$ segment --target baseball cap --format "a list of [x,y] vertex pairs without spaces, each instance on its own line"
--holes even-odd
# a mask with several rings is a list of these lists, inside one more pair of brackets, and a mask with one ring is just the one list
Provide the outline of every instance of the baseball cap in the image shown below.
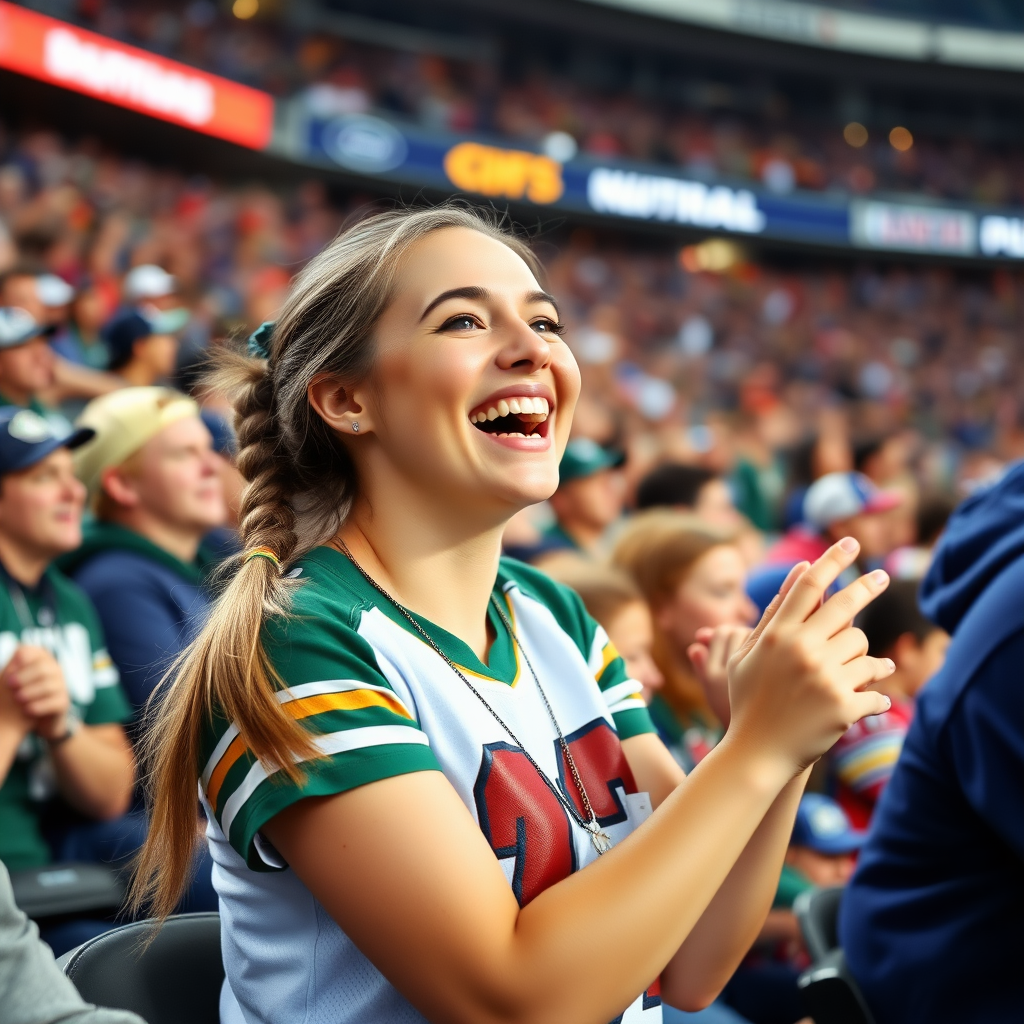
[[586,477],[606,469],[621,467],[625,461],[625,453],[608,450],[589,438],[576,438],[569,441],[559,465],[559,484]]
[[50,333],[49,327],[36,321],[32,315],[20,307],[0,307],[0,349],[15,348],[41,335]]
[[[131,358],[134,344],[142,339],[159,334],[172,334],[184,324],[179,317],[170,314],[177,314],[178,310],[169,310],[166,314],[151,307],[145,309],[127,308],[119,310],[104,326],[101,333],[110,354],[110,369],[116,370],[125,365]],[[185,310],[185,321],[189,316]]]
[[855,472],[834,472],[821,477],[809,487],[803,501],[803,519],[814,528],[823,529],[833,523],[861,513],[883,512],[902,504],[902,496],[896,492],[880,490],[866,475]]
[[90,402],[76,421],[76,426],[91,429],[96,436],[76,451],[75,462],[76,473],[88,489],[91,498],[98,494],[101,475],[105,469],[122,464],[161,430],[172,423],[190,416],[199,417],[199,406],[193,399],[173,389],[159,386],[125,388],[108,393]]
[[836,801],[824,795],[816,793],[806,793],[800,801],[791,838],[791,845],[803,846],[827,855],[837,855],[851,853],[860,849],[866,840],[866,832],[853,828],[847,815]]
[[29,409],[8,406],[0,408],[0,475],[25,469],[37,463],[59,448],[75,449],[92,439],[94,431],[87,428],[81,428],[68,432],[58,430],[42,416]]
[[161,267],[154,264],[144,264],[133,268],[124,278],[122,289],[124,300],[130,304],[147,299],[158,298],[177,292],[177,279]]
[[67,305],[74,297],[75,289],[62,278],[55,274],[41,274],[36,280],[37,293],[41,303],[48,308],[57,308]]

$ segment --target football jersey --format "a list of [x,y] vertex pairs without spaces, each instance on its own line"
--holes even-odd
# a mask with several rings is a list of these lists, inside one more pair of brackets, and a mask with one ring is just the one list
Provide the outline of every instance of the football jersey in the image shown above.
[[[350,940],[260,834],[261,827],[284,808],[307,796],[336,794],[390,776],[422,770],[441,770],[481,827],[520,905],[597,858],[589,835],[569,815],[513,739],[450,667],[339,551],[322,546],[298,563],[302,581],[289,616],[269,622],[264,633],[265,650],[284,685],[277,695],[285,711],[309,730],[322,757],[302,763],[304,778],[299,784],[260,763],[246,748],[233,724],[215,716],[206,737],[200,787],[208,815],[208,833],[221,909],[225,981],[221,1023],[399,1024],[424,1020]],[[615,843],[628,834],[651,812],[648,795],[638,793],[619,740],[653,730],[640,693],[602,629],[589,617],[577,595],[523,564],[502,559],[494,592],[541,681],[602,828]],[[485,664],[458,638],[424,619],[416,619],[431,638],[464,673],[568,800],[584,810],[534,678],[492,602],[487,615],[495,638]],[[615,1019],[623,1024],[652,1024],[662,1020],[657,981]]]

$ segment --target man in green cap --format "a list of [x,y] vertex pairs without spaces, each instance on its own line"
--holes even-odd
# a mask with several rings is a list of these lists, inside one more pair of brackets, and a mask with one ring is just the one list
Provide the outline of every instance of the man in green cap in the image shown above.
[[545,532],[545,550],[553,550],[560,547],[586,554],[594,553],[607,530],[622,514],[625,490],[621,468],[625,460],[623,453],[608,450],[589,438],[574,438],[568,443],[559,468],[559,487],[548,501],[557,519]]

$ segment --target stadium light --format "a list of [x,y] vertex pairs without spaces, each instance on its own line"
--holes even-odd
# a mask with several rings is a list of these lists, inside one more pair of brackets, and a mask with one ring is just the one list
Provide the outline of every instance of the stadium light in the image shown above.
[[241,20],[246,20],[250,19],[256,15],[259,9],[259,0],[234,0],[232,7],[232,12],[235,17]]
[[889,141],[892,147],[900,152],[905,152],[911,149],[914,141],[911,132],[903,126],[897,126],[892,129],[889,134]]
[[846,142],[853,148],[862,148],[867,142],[869,137],[866,127],[858,122],[851,122],[844,127],[843,136]]

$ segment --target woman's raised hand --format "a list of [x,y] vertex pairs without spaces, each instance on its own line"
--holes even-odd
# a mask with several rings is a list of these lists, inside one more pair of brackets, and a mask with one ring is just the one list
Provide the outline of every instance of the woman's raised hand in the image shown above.
[[863,688],[890,675],[895,667],[890,660],[867,657],[868,643],[862,631],[851,626],[856,615],[888,586],[889,578],[881,569],[863,576],[823,603],[825,592],[854,561],[860,546],[853,538],[844,538],[808,567],[806,563],[796,566],[750,636],[729,662],[729,685],[732,720],[730,730],[734,743],[748,743],[762,756],[784,763],[794,774],[806,768],[830,748],[853,723],[867,716],[882,713],[891,705],[887,696]]

